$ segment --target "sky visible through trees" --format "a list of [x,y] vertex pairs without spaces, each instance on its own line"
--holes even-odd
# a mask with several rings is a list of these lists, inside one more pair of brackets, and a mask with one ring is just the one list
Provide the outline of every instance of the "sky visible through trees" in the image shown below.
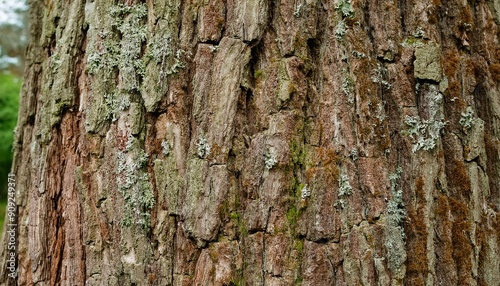
[[28,7],[25,1],[9,0],[0,0],[0,34],[2,39],[0,39],[0,71],[8,68],[17,67],[22,64],[22,55],[26,41],[26,33],[24,33],[26,24],[25,15]]
[[0,0],[0,24],[5,25],[25,26],[22,17],[20,17],[19,12],[27,10],[27,5],[25,1],[11,0]]

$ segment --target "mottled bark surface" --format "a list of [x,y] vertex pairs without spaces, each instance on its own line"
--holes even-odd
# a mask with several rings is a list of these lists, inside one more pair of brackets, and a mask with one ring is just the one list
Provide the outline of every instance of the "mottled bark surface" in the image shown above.
[[[499,43],[500,1],[446,1],[341,0],[329,1],[206,0],[130,1],[47,1],[31,1],[31,27],[13,171],[17,177],[19,220],[19,285],[478,285],[500,285],[500,47]],[[8,280],[3,266],[3,282]]]

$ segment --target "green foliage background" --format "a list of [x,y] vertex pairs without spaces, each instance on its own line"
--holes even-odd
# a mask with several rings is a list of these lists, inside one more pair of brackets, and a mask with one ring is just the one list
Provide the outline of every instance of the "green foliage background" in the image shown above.
[[3,223],[5,212],[5,205],[7,189],[7,178],[11,167],[13,154],[12,150],[14,130],[17,122],[17,118],[19,102],[19,96],[21,85],[21,79],[18,77],[7,72],[0,72],[0,182],[1,186],[0,191],[0,225],[3,225]]
[[14,134],[14,129],[17,124],[19,97],[22,81],[22,75],[24,68],[25,51],[28,39],[28,20],[29,4],[27,0],[0,0],[0,105],[0,228],[3,224],[7,199],[8,179],[9,172],[10,174],[13,157],[12,149]]
[[0,73],[0,163],[1,167],[7,166],[9,169],[12,158],[12,152],[13,131],[16,125],[19,102],[19,96],[21,81],[18,77],[8,73]]

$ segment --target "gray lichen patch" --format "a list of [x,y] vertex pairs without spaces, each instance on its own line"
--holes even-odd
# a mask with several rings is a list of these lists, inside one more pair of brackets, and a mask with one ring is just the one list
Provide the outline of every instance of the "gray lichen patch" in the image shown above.
[[355,89],[354,91],[355,83],[354,81],[347,71],[343,73],[342,84],[342,90],[344,94],[347,98],[348,103],[353,104],[355,100]]
[[146,39],[147,32],[144,19],[147,14],[147,7],[143,4],[129,6],[125,5],[120,5],[113,7],[110,11],[112,17],[116,19],[115,26],[121,34],[120,49],[120,56],[118,64],[120,71],[120,75],[121,89],[128,91],[139,90],[139,77],[144,76],[144,65],[140,58],[141,58],[141,50],[142,44]]
[[165,140],[164,139],[161,143],[162,149],[162,153],[166,156],[168,156],[170,154],[172,146],[171,148],[171,146],[169,142]]
[[210,154],[211,150],[211,146],[208,142],[206,138],[204,136],[200,136],[197,143],[197,153],[198,157],[202,159],[208,157]]
[[338,12],[340,12],[343,18],[350,18],[354,17],[354,9],[350,0],[339,0],[336,5],[335,8]]
[[346,25],[344,20],[341,20],[337,25],[335,28],[335,36],[337,40],[341,41],[346,34],[348,29],[347,25]]
[[[166,76],[178,73],[181,69],[185,68],[185,64],[182,60],[186,52],[181,49],[173,50],[173,44],[170,36],[167,35],[162,38],[153,38],[151,42],[148,45],[148,49],[147,56],[154,62],[160,65],[160,76],[159,80],[165,79]],[[171,62],[169,65],[169,60]]]
[[401,45],[403,48],[407,48],[414,49],[418,47],[422,47],[424,44],[423,40],[419,38],[415,38],[414,36],[409,36],[402,41]]
[[479,159],[478,163],[483,167],[486,167],[486,162],[487,158],[486,155],[484,134],[485,132],[485,125],[484,121],[479,118],[474,118],[470,128],[471,129],[467,129],[464,147],[464,156],[466,161],[472,161],[476,159]]
[[417,152],[419,150],[424,150],[428,151],[434,149],[436,145],[436,143],[440,136],[440,132],[446,124],[445,122],[432,120],[422,120],[418,117],[406,116],[405,122],[408,127],[406,131],[412,139],[413,147],[413,152]]
[[114,68],[118,65],[119,59],[119,46],[118,42],[111,37],[112,35],[108,32],[101,32],[99,35],[100,41],[101,41],[99,45],[95,47],[91,47],[87,55],[87,69],[89,74],[94,75],[98,75],[103,73],[110,74],[113,72]]
[[264,159],[266,169],[269,170],[273,168],[275,166],[278,161],[277,162],[277,157],[275,149],[271,147],[271,148],[268,149],[265,154]]
[[130,104],[130,98],[128,94],[110,93],[112,94],[104,94],[104,104],[106,112],[105,113],[105,118],[110,120],[114,122],[119,118],[120,112],[125,110],[129,108]]
[[391,84],[386,80],[387,76],[387,70],[384,66],[379,63],[377,63],[377,68],[373,70],[371,79],[373,83],[380,83],[386,90],[390,90],[391,88]]
[[395,172],[389,175],[390,185],[391,185],[392,199],[388,203],[387,208],[387,212],[390,216],[394,223],[400,227],[401,234],[404,238],[404,230],[401,226],[403,224],[406,213],[402,196],[403,195],[403,191],[400,184],[401,177],[402,171],[402,167],[397,167]]
[[155,199],[148,173],[144,170],[148,160],[148,156],[142,148],[138,146],[139,142],[134,137],[130,135],[127,140],[126,145],[124,150],[117,153],[116,182],[119,191],[125,201],[122,225],[128,227],[134,225],[139,225],[148,232],[150,228],[150,210],[155,204]]
[[406,116],[405,123],[409,128],[402,132],[411,138],[413,145],[413,152],[417,152],[419,150],[424,150],[428,151],[434,149],[440,138],[442,131],[447,124],[444,120],[443,109],[443,96],[439,91],[438,86],[426,83],[419,88],[423,98],[421,105],[424,107],[421,116]]
[[474,113],[472,108],[470,107],[468,107],[465,112],[461,113],[461,118],[459,122],[465,130],[468,130],[472,128],[474,124]]
[[[142,128],[142,112],[141,107],[137,105],[137,94],[141,88],[141,84],[146,72],[146,57],[143,57],[143,46],[147,37],[147,9],[145,4],[127,5],[121,4],[100,9],[105,11],[104,15],[100,15],[104,20],[104,24],[95,25],[91,30],[87,58],[88,72],[91,76],[91,83],[93,100],[89,101],[86,110],[86,132],[96,132],[103,127],[106,120],[115,121],[120,117],[120,113],[130,107],[129,122],[132,129],[132,134],[138,134]],[[100,23],[100,19],[93,18],[89,20]],[[115,83],[118,76],[118,84]],[[106,116],[100,116],[104,112]]]
[[394,173],[389,175],[392,194],[392,199],[388,202],[386,216],[385,240],[384,245],[386,249],[388,265],[395,279],[402,279],[405,275],[405,262],[407,258],[405,236],[403,225],[406,216],[406,212],[402,198],[402,189],[400,180],[401,180],[402,169],[399,166]]
[[311,190],[306,186],[308,185],[304,185],[301,190],[300,193],[301,200],[302,199],[308,199],[311,195]]
[[353,188],[352,187],[349,181],[349,176],[345,174],[341,174],[339,178],[338,199],[338,200],[335,205],[341,209],[345,209],[347,206],[347,198],[352,195]]
[[415,51],[414,72],[415,77],[421,79],[425,79],[432,80],[438,82],[442,79],[441,56],[441,47],[437,43],[433,42],[429,42],[429,43],[415,47]]
[[465,112],[461,113],[461,117],[459,122],[463,129],[466,135],[464,145],[465,145],[464,152],[464,156],[467,161],[471,161],[479,157],[479,162],[484,168],[486,161],[486,156],[484,134],[485,130],[485,123],[481,118],[475,117],[473,109],[469,105]]

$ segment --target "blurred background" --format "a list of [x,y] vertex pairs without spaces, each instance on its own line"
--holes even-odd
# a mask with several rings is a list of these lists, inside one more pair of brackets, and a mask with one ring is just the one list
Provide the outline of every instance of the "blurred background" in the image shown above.
[[24,67],[24,58],[28,35],[28,5],[25,0],[0,0],[0,187],[0,225],[3,225],[7,195],[7,179],[12,163],[12,146],[14,130],[16,125],[19,101],[19,95],[22,82],[22,74]]

